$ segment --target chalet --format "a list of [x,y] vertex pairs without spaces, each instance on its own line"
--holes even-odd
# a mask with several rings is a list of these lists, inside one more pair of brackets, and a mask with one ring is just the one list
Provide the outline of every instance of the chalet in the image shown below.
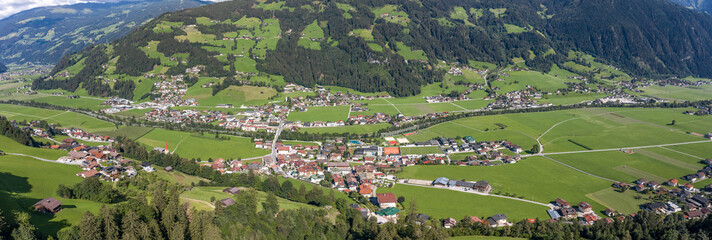
[[488,181],[477,181],[474,186],[474,189],[481,192],[488,192],[493,188],[489,185]]
[[562,208],[560,209],[562,217],[565,218],[570,219],[568,218],[573,218],[577,217],[577,215],[576,211],[572,208]]
[[236,204],[235,200],[231,198],[226,198],[221,200],[220,201],[220,202],[224,208],[225,207],[230,206]]
[[141,168],[142,167],[144,171],[148,172],[152,172],[156,170],[151,166],[151,164],[147,162],[142,162],[141,164]]
[[35,211],[54,214],[62,210],[61,206],[62,202],[61,202],[56,199],[52,197],[47,198],[43,199],[42,200],[34,204]]
[[582,216],[584,222],[588,225],[593,225],[598,219],[595,215],[591,214],[586,214]]
[[96,169],[92,169],[90,170],[78,173],[76,175],[81,177],[84,178],[94,177],[95,176],[100,175],[99,171],[95,170]]
[[416,215],[416,221],[420,223],[424,223],[428,221],[431,218],[428,215],[420,213],[419,213],[417,214]]
[[470,220],[474,223],[480,223],[485,224],[485,221],[480,218],[476,216],[470,216]]
[[655,181],[651,181],[647,184],[651,189],[656,190],[661,186],[661,185]]
[[623,189],[628,187],[629,185],[627,183],[623,182],[617,182],[613,184],[612,187],[619,189]]
[[695,190],[694,186],[690,183],[685,183],[682,188],[683,188],[683,190],[691,192],[694,192]]
[[378,204],[381,208],[396,207],[397,200],[395,194],[391,193],[377,193],[377,200]]
[[173,167],[169,166],[168,166],[163,169],[167,172],[172,172],[174,170]]
[[351,172],[351,168],[348,162],[328,162],[327,165],[327,170],[332,173],[345,173],[343,174],[349,173]]
[[557,198],[555,201],[556,205],[561,208],[571,208],[571,204],[564,200],[560,198]]
[[448,218],[444,220],[443,221],[443,227],[445,228],[449,228],[454,227],[457,223],[458,222],[454,219],[452,218]]
[[635,181],[637,182],[634,183],[639,184],[640,184],[644,185],[648,183],[648,181],[646,179],[642,178],[639,179]]
[[696,219],[700,218],[704,216],[704,214],[701,210],[697,209],[699,210],[695,210],[687,212],[684,214],[686,219]]
[[239,194],[240,192],[240,190],[238,188],[234,187],[230,188],[227,188],[223,190],[224,193],[233,194],[233,195],[235,194]]
[[605,212],[604,210],[606,216],[611,217],[615,216],[615,211],[611,210],[613,209],[608,208],[606,210],[605,208]]
[[662,212],[666,209],[666,205],[664,203],[658,202],[654,202],[656,203],[647,203],[642,206],[642,208],[651,212],[658,213],[664,213]]
[[591,205],[585,202],[580,202],[578,205],[579,212],[580,211],[584,213],[589,213],[593,212],[593,209]]
[[668,186],[677,186],[678,184],[678,180],[676,179],[670,179],[666,182]]
[[507,219],[508,220],[507,216],[503,214],[497,214],[492,216],[487,219],[487,223],[492,227],[504,226],[508,225]]

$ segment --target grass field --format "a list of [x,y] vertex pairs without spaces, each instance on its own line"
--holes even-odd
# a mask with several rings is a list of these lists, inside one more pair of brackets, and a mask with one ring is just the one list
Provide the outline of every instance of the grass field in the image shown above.
[[[194,187],[192,190],[183,192],[181,195],[181,199],[189,203],[197,209],[202,210],[213,209],[205,203],[210,203],[211,196],[218,200],[226,198],[232,198],[235,196],[233,195],[221,192],[225,187]],[[277,198],[280,210],[289,209],[307,208],[312,209],[317,209],[317,207],[310,205],[291,201],[278,197]],[[257,190],[258,210],[259,212],[263,208],[261,202],[265,201],[268,194]]]
[[42,109],[16,105],[0,104],[0,114],[6,117],[10,120],[16,120],[20,121],[25,120],[45,120],[51,123],[55,123],[59,124],[63,127],[73,127],[82,129],[89,132],[102,131],[108,131],[116,128],[113,124],[81,114],[73,112]]
[[214,96],[212,96],[212,88],[203,88],[197,84],[192,87],[183,99],[194,98],[199,102],[200,106],[210,106],[214,107],[220,104],[232,104],[238,107],[241,105],[263,105],[270,101],[269,99],[277,95],[276,90],[272,88],[249,86],[231,86],[226,89],[219,92]]
[[15,153],[24,154],[37,157],[46,159],[55,160],[62,156],[66,156],[67,152],[62,150],[58,150],[39,148],[35,148],[26,146],[19,143],[3,135],[0,135],[0,150],[9,153]]
[[[8,219],[12,211],[27,211],[31,217],[30,222],[37,227],[43,235],[55,235],[58,230],[78,223],[82,215],[87,211],[97,214],[101,204],[85,200],[60,198],[56,194],[57,186],[61,184],[70,185],[80,182],[81,178],[73,175],[82,170],[76,166],[45,162],[26,157],[6,155],[8,156],[0,156],[0,207],[3,211],[4,217]],[[63,210],[54,215],[44,214],[31,211],[32,205],[46,197],[54,197],[63,203],[62,206]]]
[[372,133],[376,132],[381,129],[391,126],[390,124],[386,123],[378,123],[380,124],[366,125],[359,125],[339,127],[330,127],[308,128],[301,128],[299,131],[310,133],[341,133],[345,132],[357,134]]
[[652,86],[640,89],[644,91],[644,93],[639,94],[645,96],[649,96],[672,100],[683,100],[687,101],[706,100],[712,99],[711,91],[712,93],[712,85],[707,84],[700,87],[694,86],[682,87],[672,86],[668,86],[662,87],[656,85]]
[[596,211],[604,211],[604,207],[585,195],[609,188],[611,183],[603,180],[586,175],[544,158],[538,157],[530,157],[513,164],[488,167],[441,165],[430,166],[426,165],[406,167],[402,173],[398,174],[398,178],[430,180],[434,180],[438,177],[445,177],[459,180],[464,179],[471,181],[487,180],[493,188],[492,193],[507,193],[522,196],[526,199],[544,203],[548,203],[558,198],[562,198],[572,203],[583,201],[591,203]]
[[159,177],[171,183],[179,184],[183,186],[190,187],[192,183],[198,184],[199,181],[210,182],[210,180],[205,179],[195,176],[185,174],[177,171],[167,172],[162,168],[156,168],[155,174]]
[[312,122],[317,121],[321,121],[326,122],[330,121],[333,122],[341,120],[347,120],[349,112],[350,106],[332,106],[328,107],[311,107],[305,112],[291,112],[286,120],[293,121]]
[[672,163],[646,156],[639,153],[628,154],[617,151],[609,152],[584,153],[576,154],[555,155],[550,157],[587,172],[618,181],[632,182],[639,178],[645,178],[651,181],[657,181],[661,183],[673,178],[677,178],[695,172]]
[[527,85],[534,86],[543,91],[548,91],[552,92],[558,89],[566,88],[565,82],[569,82],[573,81],[562,76],[558,77],[548,74],[532,71],[514,71],[510,72],[506,72],[510,75],[502,78],[506,81],[495,81],[491,82],[492,87],[498,87],[500,88],[499,92],[503,93],[525,89]]
[[231,139],[229,140],[222,140],[214,138],[214,134],[209,134],[201,135],[196,133],[192,133],[160,129],[155,129],[137,140],[151,149],[155,147],[165,147],[166,141],[170,151],[174,152],[184,158],[200,158],[204,160],[211,158],[216,159],[218,158],[231,159],[257,157],[268,154],[269,150],[260,149],[256,149],[250,139],[241,137],[225,135],[220,135]]
[[401,42],[397,42],[398,54],[400,54],[404,59],[409,60],[419,60],[426,61],[428,60],[426,56],[425,55],[424,51],[420,50],[413,50],[408,46]]
[[537,218],[548,219],[546,212],[546,207],[539,205],[514,200],[498,198],[448,190],[397,184],[392,188],[380,188],[376,191],[380,193],[392,192],[397,196],[404,196],[406,200],[403,206],[409,206],[411,201],[416,201],[417,211],[428,215],[432,218],[443,218],[452,217],[456,219],[461,219],[466,216],[488,217],[493,215],[502,213],[507,215],[511,221],[515,221],[522,220],[526,218]]
[[153,129],[151,128],[136,126],[122,126],[118,129],[116,129],[112,131],[103,131],[97,132],[97,134],[101,134],[113,137],[124,136],[134,140],[146,134]]
[[398,24],[405,26],[410,22],[410,20],[407,13],[398,10],[398,6],[394,5],[385,5],[384,7],[378,8],[372,10],[375,16],[381,18],[385,19],[386,21]]
[[442,150],[438,147],[434,146],[430,146],[426,147],[400,147],[401,155],[417,154],[415,155],[434,154],[442,154]]
[[612,188],[608,188],[592,193],[586,195],[586,196],[602,204],[604,207],[612,209],[621,213],[628,214],[635,213],[640,211],[640,205],[650,202],[644,198],[636,199],[635,196],[639,196],[644,197],[644,195],[638,193],[632,190],[621,193],[616,190]]

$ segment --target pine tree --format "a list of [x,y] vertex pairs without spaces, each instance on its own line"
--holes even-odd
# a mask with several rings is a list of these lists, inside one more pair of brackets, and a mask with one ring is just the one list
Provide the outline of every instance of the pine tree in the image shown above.
[[145,225],[140,221],[139,217],[135,214],[133,210],[129,210],[124,216],[122,220],[122,228],[123,232],[122,236],[122,240],[137,240],[146,239],[143,237],[147,235],[144,234],[145,229]]
[[110,208],[103,204],[100,210],[100,218],[102,222],[104,237],[103,239],[108,240],[118,240],[120,237],[120,230],[118,225],[116,221],[114,210]]
[[263,213],[267,216],[271,216],[279,212],[279,206],[278,201],[276,197],[273,193],[269,193],[267,197],[265,202],[262,203],[263,209]]
[[83,216],[79,225],[79,234],[80,240],[91,240],[102,239],[102,231],[100,227],[99,220],[91,212],[87,211]]
[[18,227],[12,230],[11,237],[16,240],[33,240],[38,239],[35,233],[36,227],[29,223],[30,215],[24,212],[20,212],[16,214],[16,219]]

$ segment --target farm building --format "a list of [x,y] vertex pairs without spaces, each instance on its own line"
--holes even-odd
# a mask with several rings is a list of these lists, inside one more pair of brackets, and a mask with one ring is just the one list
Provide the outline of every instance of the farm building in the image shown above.
[[377,199],[378,203],[381,208],[396,207],[396,204],[397,200],[395,194],[391,193],[377,193]]
[[35,210],[41,212],[54,214],[60,211],[61,211],[61,206],[62,202],[61,202],[56,199],[52,197],[47,198],[43,199],[42,200],[34,204]]
[[222,191],[229,194],[239,194],[240,190],[238,188],[234,187],[230,188],[227,188]]

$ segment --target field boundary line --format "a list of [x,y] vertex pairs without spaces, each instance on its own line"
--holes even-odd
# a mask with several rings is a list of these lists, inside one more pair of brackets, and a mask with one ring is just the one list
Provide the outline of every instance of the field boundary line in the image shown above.
[[156,128],[151,128],[150,130],[145,133],[134,139],[132,140],[137,140],[145,136],[154,130]]
[[394,104],[387,100],[388,99],[383,98],[383,99],[396,109],[398,112],[402,114],[402,113]]
[[521,157],[539,156],[554,155],[570,154],[585,153],[598,152],[615,151],[619,151],[625,149],[639,149],[659,147],[670,146],[685,145],[689,144],[706,143],[711,143],[711,140],[703,140],[701,141],[697,141],[677,143],[664,144],[654,145],[643,146],[627,147],[621,147],[605,149],[599,149],[589,150],[577,151],[561,152],[543,153],[527,155],[522,155]]
[[178,148],[181,143],[186,139],[190,137],[191,136],[189,136],[185,138],[182,136],[181,135],[181,140],[177,143],[174,149],[171,153],[175,153],[175,152]]
[[61,113],[60,113],[50,116],[42,118],[40,119],[50,119],[60,115],[61,115],[71,112],[69,111],[65,111]]
[[449,102],[450,104],[460,108],[464,110],[470,110],[468,109],[467,109],[456,104],[452,102]]
[[484,132],[484,131],[470,127],[457,123],[453,121],[450,121],[449,123],[457,125],[463,127],[473,130],[480,132]]
[[704,160],[705,158],[700,157],[686,153],[679,151],[664,147],[665,146],[660,146],[662,147],[658,147],[660,148],[668,150],[674,152],[684,155],[699,159]]
[[547,156],[543,156],[543,157],[553,161],[569,168],[585,174],[590,176],[598,178],[604,180],[612,182],[620,182],[618,181],[617,181],[599,176],[589,173],[574,167],[559,161],[554,159]]

